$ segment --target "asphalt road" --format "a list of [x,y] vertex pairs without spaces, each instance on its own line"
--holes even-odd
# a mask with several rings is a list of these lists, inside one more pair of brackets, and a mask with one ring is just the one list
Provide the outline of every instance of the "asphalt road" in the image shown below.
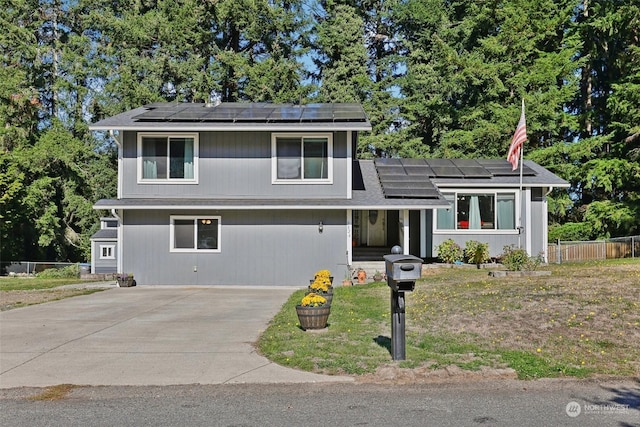
[[241,384],[145,387],[76,387],[64,398],[52,401],[30,400],[45,389],[25,388],[0,390],[0,425],[5,426],[251,426],[490,426],[594,426],[640,426],[640,380],[602,381],[546,381],[527,382],[502,380],[467,384],[395,385],[345,383],[269,384]]

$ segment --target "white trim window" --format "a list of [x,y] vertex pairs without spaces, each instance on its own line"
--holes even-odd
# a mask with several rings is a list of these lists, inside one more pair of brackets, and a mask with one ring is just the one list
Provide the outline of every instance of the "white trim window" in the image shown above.
[[138,133],[138,183],[197,183],[198,169],[198,152],[199,146],[197,134],[178,134]]
[[272,138],[272,183],[311,183],[328,184],[332,183],[333,175],[333,135],[329,133],[307,134],[281,133],[273,133]]
[[176,216],[170,216],[170,252],[206,252],[215,253],[220,252],[221,220],[221,216]]
[[99,248],[100,259],[115,259],[115,245],[100,245]]
[[516,218],[518,214],[517,191],[502,190],[498,191],[476,190],[463,190],[447,191],[443,190],[442,194],[450,202],[452,207],[448,209],[437,209],[434,224],[434,231],[439,232],[445,231],[450,232],[478,233],[487,232],[517,232]]

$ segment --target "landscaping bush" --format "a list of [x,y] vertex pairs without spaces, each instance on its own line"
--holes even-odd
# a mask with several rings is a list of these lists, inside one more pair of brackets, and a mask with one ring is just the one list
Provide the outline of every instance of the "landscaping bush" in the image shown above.
[[479,265],[490,260],[489,249],[488,243],[482,243],[474,240],[466,241],[464,252],[465,258],[468,263]]
[[453,263],[463,260],[463,251],[461,247],[451,239],[448,239],[436,247],[438,254],[438,258],[445,263]]
[[513,245],[504,246],[502,255],[501,256],[501,262],[509,271],[534,271],[539,267],[543,260],[542,254],[532,257],[529,256],[525,249],[517,248]]
[[80,278],[80,270],[78,264],[74,264],[60,269],[56,268],[50,268],[43,271],[37,274],[37,278],[46,278],[50,279],[59,278]]

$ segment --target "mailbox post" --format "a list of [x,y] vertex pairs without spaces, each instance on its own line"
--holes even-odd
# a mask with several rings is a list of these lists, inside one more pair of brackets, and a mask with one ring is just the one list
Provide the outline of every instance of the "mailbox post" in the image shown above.
[[391,288],[392,338],[392,354],[393,360],[405,360],[406,356],[405,307],[405,292],[410,292],[414,290],[416,280],[420,278],[422,266],[422,259],[411,255],[398,254],[398,247],[395,247],[391,250],[395,253],[384,256],[388,286]]

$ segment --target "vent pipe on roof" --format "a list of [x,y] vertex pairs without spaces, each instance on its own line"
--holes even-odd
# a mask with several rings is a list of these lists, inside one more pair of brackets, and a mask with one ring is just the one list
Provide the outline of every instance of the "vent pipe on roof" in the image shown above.
[[205,107],[210,108],[217,106],[221,104],[221,98],[218,94],[214,92],[210,97],[210,101],[205,104]]

